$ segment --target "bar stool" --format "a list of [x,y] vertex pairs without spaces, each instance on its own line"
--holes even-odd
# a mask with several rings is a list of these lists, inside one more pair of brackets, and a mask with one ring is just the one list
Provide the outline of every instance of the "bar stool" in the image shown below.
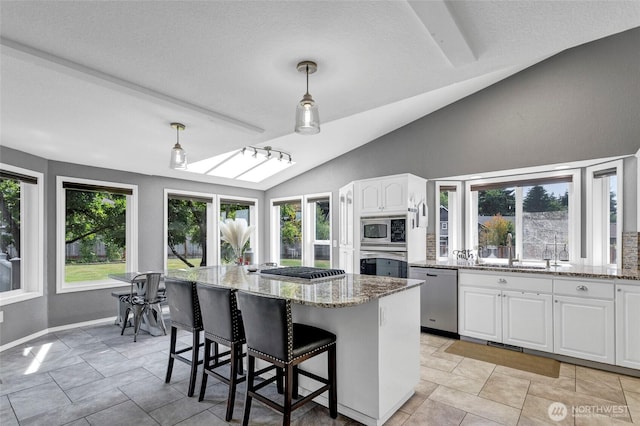
[[[226,415],[225,420],[231,421],[233,413],[237,384],[247,380],[242,373],[243,346],[246,342],[241,314],[237,307],[236,294],[238,290],[208,285],[197,284],[197,291],[200,304],[204,308],[201,312],[205,339],[203,370],[199,401],[204,399],[208,375],[213,376],[229,386]],[[230,373],[228,377],[221,374],[216,369],[230,363]],[[230,347],[229,351],[219,353],[218,344]]]
[[[243,425],[249,425],[251,403],[253,398],[283,413],[283,425],[289,425],[291,420],[291,412],[328,390],[330,417],[337,418],[336,335],[316,327],[292,322],[291,300],[262,296],[240,291],[238,295],[239,306],[242,311],[247,343],[248,364],[247,389]],[[328,380],[299,368],[300,363],[324,352],[328,352]],[[292,399],[297,396],[297,377],[299,373],[323,384],[320,388],[293,403]],[[257,393],[260,389],[276,381],[280,394],[284,376],[284,405]],[[275,369],[276,375],[258,384],[254,383],[255,377]],[[255,372],[255,358],[269,362],[272,365]]]
[[[194,394],[197,375],[197,366],[203,362],[199,358],[199,348],[204,345],[200,342],[200,333],[203,329],[199,301],[195,282],[165,279],[166,295],[170,313],[171,325],[170,348],[169,358],[165,383],[170,383],[174,361],[176,359],[191,366],[188,392],[187,394],[190,398]],[[177,332],[179,328],[192,333],[192,345],[176,351]],[[185,357],[180,355],[191,350],[191,359]]]

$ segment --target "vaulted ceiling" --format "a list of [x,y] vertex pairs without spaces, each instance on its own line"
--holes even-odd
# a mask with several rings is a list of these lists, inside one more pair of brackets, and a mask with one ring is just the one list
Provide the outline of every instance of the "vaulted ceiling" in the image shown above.
[[[0,120],[2,145],[49,159],[143,173],[262,189],[269,188],[490,85],[563,50],[640,25],[640,2],[632,1],[104,1],[0,1],[1,64],[1,101]],[[296,165],[258,184],[169,169],[169,152],[177,136],[169,123],[180,122],[187,126],[179,138],[192,163],[245,146],[271,146],[291,153]],[[318,71],[310,76],[309,89],[320,108],[321,133],[306,137],[293,132],[295,107],[305,91],[305,77],[296,71],[297,62],[309,59],[318,63]]]

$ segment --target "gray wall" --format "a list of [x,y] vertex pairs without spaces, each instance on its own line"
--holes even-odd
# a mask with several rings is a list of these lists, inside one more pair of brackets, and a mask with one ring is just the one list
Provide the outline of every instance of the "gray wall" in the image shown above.
[[[267,191],[266,199],[306,193],[334,191],[333,202],[337,202],[337,188],[353,180],[408,172],[429,179],[566,162],[635,154],[640,147],[640,32],[638,28],[563,52],[477,93],[435,112]],[[626,204],[633,214],[625,208],[625,230],[635,230],[635,210],[637,203],[634,191],[630,191]],[[334,235],[337,235],[337,211],[333,210]]]
[[264,207],[264,193],[260,191],[167,178],[139,174],[46,160],[4,147],[0,147],[1,162],[45,173],[45,297],[1,307],[4,312],[4,322],[0,324],[0,345],[16,340],[47,328],[114,316],[116,303],[114,298],[110,296],[112,289],[95,290],[60,294],[56,294],[56,179],[57,175],[116,182],[138,185],[139,202],[139,228],[138,232],[139,270],[159,270],[163,268],[164,244],[163,234],[164,212],[164,188],[186,190],[257,198],[261,209]]

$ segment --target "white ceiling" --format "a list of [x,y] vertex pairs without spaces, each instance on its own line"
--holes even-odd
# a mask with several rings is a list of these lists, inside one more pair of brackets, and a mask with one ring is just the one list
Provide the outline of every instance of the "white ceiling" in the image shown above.
[[[1,144],[49,159],[115,169],[261,189],[269,188],[483,88],[567,48],[640,26],[640,1],[172,1],[0,1],[1,57]],[[169,151],[175,141],[175,131],[169,124],[176,121],[187,125],[180,138],[191,163],[248,145],[270,146],[292,153],[295,166],[256,185],[168,169]],[[310,76],[310,92],[320,107],[321,133],[304,137],[293,132],[295,107],[305,91],[305,77],[294,68],[299,61],[308,59],[318,62],[318,72]]]

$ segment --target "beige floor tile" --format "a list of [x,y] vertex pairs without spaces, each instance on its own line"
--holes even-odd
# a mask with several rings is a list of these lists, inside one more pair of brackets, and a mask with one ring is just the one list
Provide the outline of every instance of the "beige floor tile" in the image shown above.
[[430,355],[435,352],[439,350],[439,348],[438,347],[429,345],[425,343],[421,343],[420,346],[420,354],[423,355]]
[[[601,411],[605,415],[610,415],[615,417],[620,420],[625,420],[630,421],[629,413],[624,409],[624,405],[614,401],[611,401],[585,394],[580,394],[576,392],[571,392],[540,383],[532,383],[529,389],[529,395],[541,397],[553,401],[563,402],[571,411],[575,410],[579,414],[585,410],[592,410],[596,409]],[[624,413],[620,413],[620,410],[625,411]]]
[[409,414],[413,414],[418,408],[439,385],[435,383],[424,380],[421,380],[415,390],[414,395],[399,409],[402,411]]
[[425,333],[421,333],[420,337],[421,339],[421,344],[425,344],[436,347],[440,347],[446,344],[450,344],[454,340],[444,337]]
[[547,384],[552,386],[570,391],[575,391],[575,379],[570,377],[562,376],[555,378],[550,377],[529,372],[499,365],[493,370],[497,373],[512,377],[519,378],[539,383]]
[[587,381],[576,379],[576,392],[579,393],[593,396],[607,400],[625,404],[625,400],[622,387],[619,381],[618,382],[610,381],[601,381],[597,382],[591,381]]
[[490,363],[469,358],[465,358],[451,371],[455,374],[475,379],[486,381],[494,370],[497,365]]
[[576,374],[576,367],[575,365],[562,362],[560,366],[560,370],[559,375],[565,377],[575,378]]
[[448,426],[446,425],[458,426],[465,416],[466,414],[464,411],[444,403],[429,399],[427,399],[409,418],[404,424],[404,426],[427,426],[431,425],[436,426]]
[[458,365],[458,362],[456,362],[445,359],[439,357],[435,357],[430,355],[425,355],[421,354],[421,357],[420,361],[421,365],[431,368],[449,372],[453,371]]
[[405,422],[409,419],[410,415],[411,414],[398,410],[400,411],[396,411],[392,417],[383,424],[386,426],[400,426],[405,424]]
[[540,426],[553,425],[558,424],[555,422],[550,421],[552,420],[546,421],[544,421],[540,419],[536,419],[522,415],[521,416],[518,422],[518,426]]
[[626,398],[627,404],[631,418],[634,423],[640,424],[640,393],[630,392],[625,392],[625,396]]
[[473,414],[506,425],[516,425],[520,415],[520,410],[510,407],[506,405],[443,386],[439,386],[429,397],[429,399],[444,403]]
[[441,348],[437,348],[435,351],[430,354],[431,356],[440,358],[444,359],[458,363],[464,359],[464,357],[459,355],[452,354],[444,351],[441,346]]
[[523,405],[530,383],[530,381],[523,379],[515,378],[496,373],[494,373],[489,378],[478,396],[505,404],[515,408],[521,409]]
[[620,426],[629,426],[632,424],[623,420],[619,420],[615,418],[608,417],[599,415],[591,415],[587,416],[579,416],[575,418],[575,426],[601,426],[605,425]]
[[462,422],[459,426],[500,426],[500,423],[495,422],[491,420],[469,413],[467,413]]
[[605,382],[610,383],[615,385],[620,382],[618,374],[595,369],[581,366],[576,366],[576,379],[581,380],[595,382]]
[[640,378],[633,377],[629,376],[625,376],[621,375],[619,378],[623,389],[625,392],[628,391],[639,393],[640,393]]
[[423,366],[421,369],[421,379],[425,380],[454,389],[476,395],[480,392],[486,381],[466,377]]
[[521,414],[521,418],[518,424],[528,425],[547,424],[570,426],[574,424],[574,420],[569,411],[570,407],[567,407],[567,415],[563,420],[559,421],[552,420],[549,415],[549,407],[556,401],[534,395],[528,394],[523,405]]

